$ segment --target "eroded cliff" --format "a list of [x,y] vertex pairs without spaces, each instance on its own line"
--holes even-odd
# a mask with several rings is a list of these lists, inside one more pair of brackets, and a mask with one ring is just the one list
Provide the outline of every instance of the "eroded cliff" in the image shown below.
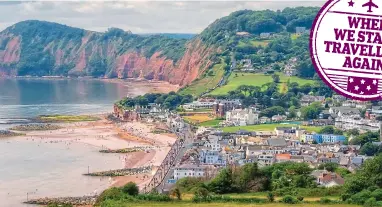
[[159,80],[182,86],[190,83],[194,80],[211,65],[210,57],[217,51],[214,47],[206,47],[198,36],[191,40],[173,39],[159,35],[146,37],[136,35],[117,29],[111,29],[105,33],[93,32],[54,23],[37,21],[24,21],[10,27],[0,33],[0,76],[19,75],[47,76],[51,75],[109,77],[107,78],[143,78],[151,80]]

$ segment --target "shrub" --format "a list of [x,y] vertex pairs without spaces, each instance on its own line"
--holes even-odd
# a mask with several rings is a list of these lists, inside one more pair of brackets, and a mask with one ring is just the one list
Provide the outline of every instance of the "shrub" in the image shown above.
[[332,203],[332,200],[328,198],[324,197],[320,199],[319,203],[324,204],[328,204]]
[[376,189],[376,190],[372,192],[371,196],[373,197],[378,201],[382,201],[382,189]]
[[175,188],[171,191],[171,195],[175,197],[179,200],[181,200],[181,190],[180,192],[179,188]]
[[139,200],[150,201],[162,202],[166,202],[171,201],[171,197],[170,199],[169,195],[163,194],[155,194],[152,193],[148,194],[140,194],[135,197]]
[[375,198],[373,197],[371,198],[369,198],[369,199],[365,201],[364,206],[365,207],[376,207],[377,206],[377,202]]
[[124,196],[123,192],[118,188],[114,187],[111,188],[106,190],[102,192],[98,198],[97,199],[96,204],[100,204],[102,201],[109,200],[120,200],[125,197]]
[[293,197],[289,195],[285,196],[281,199],[282,204],[283,203],[290,204],[294,204],[298,203],[298,200]]
[[127,183],[124,187],[123,185],[122,190],[123,192],[129,194],[127,195],[135,196],[139,194],[139,190],[138,186],[134,183],[132,182]]
[[298,195],[297,200],[302,201],[304,200],[304,197],[303,196],[299,196]]
[[197,195],[202,198],[206,198],[209,194],[209,192],[206,188],[200,187],[196,189],[194,195]]
[[271,192],[270,191],[267,195],[267,198],[269,202],[274,202],[275,198],[274,194]]
[[340,197],[342,201],[344,201],[348,200],[351,196],[351,194],[345,193],[343,195],[342,193]]
[[189,192],[191,189],[204,186],[203,180],[200,178],[188,177],[184,177],[186,178],[179,179],[176,183],[176,187],[183,192]]
[[371,192],[367,190],[364,190],[351,196],[350,201],[351,203],[359,205],[363,205],[366,201],[367,200],[371,197]]

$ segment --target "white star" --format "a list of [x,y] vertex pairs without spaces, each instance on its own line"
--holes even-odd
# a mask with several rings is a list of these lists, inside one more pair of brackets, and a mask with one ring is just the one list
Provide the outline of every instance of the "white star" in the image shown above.
[[361,91],[360,93],[361,95],[365,93]]
[[373,84],[376,85],[377,83],[377,81],[375,80],[373,80]]
[[365,82],[366,81],[362,79],[361,82],[361,84],[364,84]]
[[350,78],[349,81],[351,84],[353,82],[353,78]]
[[368,85],[366,89],[370,91],[371,89],[370,85]]
[[357,86],[355,86],[355,90],[358,91],[359,87]]

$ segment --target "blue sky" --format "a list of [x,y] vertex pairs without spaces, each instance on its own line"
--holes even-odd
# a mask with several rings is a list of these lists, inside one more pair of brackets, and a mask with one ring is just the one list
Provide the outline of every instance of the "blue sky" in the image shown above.
[[21,1],[16,1],[0,2],[0,30],[20,21],[32,19],[50,21],[95,31],[104,31],[111,27],[116,27],[136,33],[199,33],[212,22],[219,18],[227,15],[234,11],[245,9],[257,10],[270,9],[275,10],[287,7],[306,6],[322,6],[325,1],[300,0],[302,1],[287,1],[283,0],[273,1],[268,0],[266,1],[84,1],[80,2],[66,1],[37,1],[33,2]]

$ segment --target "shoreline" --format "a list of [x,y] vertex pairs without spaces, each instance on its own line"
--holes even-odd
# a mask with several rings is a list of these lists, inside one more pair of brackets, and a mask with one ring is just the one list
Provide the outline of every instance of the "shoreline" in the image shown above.
[[[121,160],[124,164],[124,168],[137,168],[147,166],[153,166],[153,170],[149,173],[143,173],[134,175],[120,176],[109,178],[109,183],[106,189],[112,187],[120,187],[130,182],[134,182],[142,189],[150,180],[170,149],[167,144],[176,142],[176,135],[166,134],[155,134],[151,131],[155,129],[155,125],[138,122],[128,122],[114,123],[104,118],[97,121],[66,123],[58,123],[62,128],[54,130],[32,131],[26,131],[24,136],[11,137],[10,139],[14,138],[50,144],[59,144],[66,145],[70,151],[70,145],[74,143],[86,145],[95,149],[98,154],[100,149],[115,149],[137,147],[154,147],[146,151],[141,151],[126,153],[116,153],[116,159]],[[136,136],[140,132],[140,137]]]

